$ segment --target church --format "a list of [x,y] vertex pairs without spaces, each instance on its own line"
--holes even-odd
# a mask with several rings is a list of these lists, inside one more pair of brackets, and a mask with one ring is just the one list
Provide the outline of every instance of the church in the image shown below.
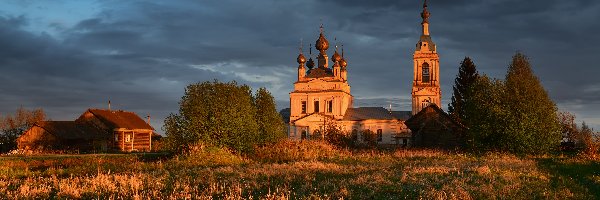
[[[294,84],[294,88],[290,95],[290,108],[284,115],[289,116],[289,132],[289,138],[299,140],[322,136],[322,132],[332,123],[346,133],[355,133],[368,130],[376,134],[377,145],[409,145],[414,138],[413,131],[419,131],[421,127],[409,128],[405,122],[427,107],[434,106],[444,114],[436,105],[441,105],[441,97],[439,65],[439,57],[434,43],[429,32],[429,12],[425,1],[422,13],[422,33],[417,43],[413,57],[412,106],[412,111],[393,111],[380,107],[354,107],[350,83],[348,79],[348,74],[352,67],[344,57],[344,49],[339,50],[336,45],[330,60],[327,52],[330,48],[321,25],[319,35],[314,46],[318,53],[314,62],[312,52],[312,43],[310,47],[308,61],[300,48],[300,52],[297,58],[297,80]],[[419,124],[416,120],[412,120],[414,124]]]

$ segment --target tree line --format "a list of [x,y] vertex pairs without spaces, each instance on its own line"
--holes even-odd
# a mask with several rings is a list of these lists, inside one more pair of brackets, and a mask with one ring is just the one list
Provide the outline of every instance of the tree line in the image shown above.
[[[491,78],[484,74],[479,74],[473,61],[468,56],[462,61],[453,89],[453,94],[448,109],[450,116],[469,128],[462,136],[464,148],[475,152],[497,151],[518,154],[541,154],[550,152],[554,150],[558,150],[564,140],[576,141],[582,143],[587,140],[581,139],[574,140],[575,137],[588,138],[587,142],[591,144],[597,141],[592,130],[585,125],[586,129],[577,133],[586,133],[586,136],[567,134],[570,129],[565,127],[567,122],[574,124],[574,115],[570,114],[567,118],[572,120],[566,120],[564,114],[559,112],[556,105],[549,96],[532,69],[528,57],[517,51],[508,67],[504,80]],[[570,132],[575,132],[572,124]]]
[[4,116],[0,116],[0,153],[4,153],[17,148],[16,139],[23,133],[31,127],[37,122],[42,121],[47,117],[42,109],[38,109],[30,110],[26,109],[21,106],[16,111],[13,115],[9,114]]

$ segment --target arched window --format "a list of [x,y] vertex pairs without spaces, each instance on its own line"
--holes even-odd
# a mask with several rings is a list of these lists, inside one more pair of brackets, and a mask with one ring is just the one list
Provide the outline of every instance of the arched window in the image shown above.
[[428,63],[426,61],[424,64],[423,62],[422,69],[422,82],[425,83],[429,83],[430,81],[430,68]]

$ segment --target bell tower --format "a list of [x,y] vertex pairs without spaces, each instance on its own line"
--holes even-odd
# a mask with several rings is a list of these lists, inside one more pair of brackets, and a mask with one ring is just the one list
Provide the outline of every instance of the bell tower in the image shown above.
[[414,73],[412,93],[412,114],[415,115],[430,104],[433,103],[441,107],[441,92],[439,78],[439,57],[436,50],[436,46],[433,42],[429,33],[429,18],[430,14],[427,8],[427,0],[425,0],[423,7],[423,11],[421,14],[422,20],[422,34],[416,46],[415,52],[413,56],[414,66]]

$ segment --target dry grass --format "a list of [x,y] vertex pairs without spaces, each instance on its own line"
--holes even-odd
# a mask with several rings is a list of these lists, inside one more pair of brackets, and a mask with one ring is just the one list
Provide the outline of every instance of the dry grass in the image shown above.
[[393,152],[350,152],[336,149],[325,144],[285,142],[270,148],[259,148],[254,156],[243,158],[224,150],[203,147],[186,156],[161,161],[143,162],[139,156],[131,155],[114,156],[109,155],[64,157],[22,157],[0,158],[0,199],[29,198],[168,199],[249,199],[430,199],[595,199],[600,185],[599,161],[579,158],[561,157],[527,158],[494,154],[478,156],[427,150],[401,150]]

